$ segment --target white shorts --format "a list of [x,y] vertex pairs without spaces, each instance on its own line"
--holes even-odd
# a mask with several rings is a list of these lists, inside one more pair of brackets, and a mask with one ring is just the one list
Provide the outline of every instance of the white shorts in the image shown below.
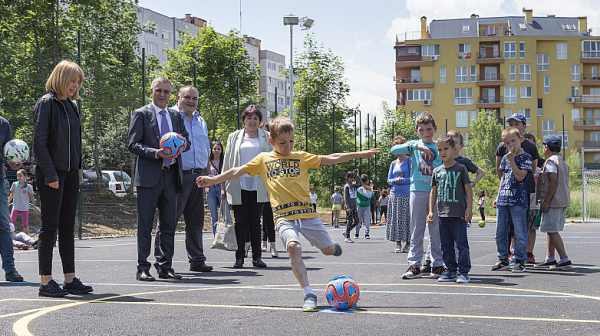
[[562,208],[548,208],[547,212],[541,214],[540,231],[546,233],[557,233],[563,230],[566,218],[567,207]]
[[325,228],[322,221],[318,216],[316,218],[289,220],[282,219],[278,223],[276,229],[286,248],[290,242],[296,242],[300,243],[298,234],[301,233],[311,244],[319,249],[323,249],[332,246],[333,242]]

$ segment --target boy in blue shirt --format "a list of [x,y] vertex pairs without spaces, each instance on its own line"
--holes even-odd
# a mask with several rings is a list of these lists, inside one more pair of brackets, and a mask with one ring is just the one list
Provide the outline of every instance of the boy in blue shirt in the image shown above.
[[510,252],[509,250],[510,242],[508,235],[511,219],[514,227],[514,245],[515,265],[511,271],[516,272],[522,272],[526,270],[525,266],[527,243],[527,228],[526,224],[528,199],[527,188],[527,174],[532,171],[532,156],[521,149],[520,132],[516,127],[508,127],[502,133],[502,140],[509,152],[503,157],[499,167],[501,178],[501,182],[497,198],[493,203],[497,210],[496,242],[499,260],[492,268],[492,271],[509,269],[510,265],[508,260]]
[[[419,115],[416,120],[416,132],[421,139],[392,147],[391,151],[392,155],[405,154],[410,155],[412,159],[411,172],[410,198],[411,228],[411,244],[408,259],[409,269],[402,275],[403,279],[421,278],[420,268],[423,257],[423,241],[427,222],[429,197],[431,190],[431,181],[433,169],[441,165],[442,161],[438,156],[436,144],[432,139],[438,128],[432,115],[426,112]],[[444,271],[440,242],[440,236],[437,209],[434,208],[433,223],[428,223],[431,246],[431,254],[433,265],[430,276],[438,279]]]

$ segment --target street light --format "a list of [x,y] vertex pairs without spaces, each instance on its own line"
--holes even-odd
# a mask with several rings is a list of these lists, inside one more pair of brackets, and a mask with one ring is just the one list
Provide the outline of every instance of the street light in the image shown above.
[[293,77],[293,25],[300,25],[302,30],[307,30],[311,28],[314,24],[314,20],[310,19],[306,16],[300,18],[292,14],[283,17],[283,22],[286,26],[290,25],[290,118],[293,123],[293,84],[294,86]]

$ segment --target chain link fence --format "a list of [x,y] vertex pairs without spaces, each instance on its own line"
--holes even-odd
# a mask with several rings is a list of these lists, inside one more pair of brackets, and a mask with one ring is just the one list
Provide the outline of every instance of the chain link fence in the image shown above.
[[595,171],[583,171],[583,221],[591,221],[600,220],[600,169]]

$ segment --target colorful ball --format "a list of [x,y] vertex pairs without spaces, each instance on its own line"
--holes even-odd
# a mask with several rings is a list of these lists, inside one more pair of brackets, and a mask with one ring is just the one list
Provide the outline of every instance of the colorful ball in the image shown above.
[[176,156],[180,155],[182,151],[185,147],[185,143],[186,141],[184,137],[175,132],[168,132],[161,137],[160,142],[161,149],[163,149],[164,153],[168,155],[176,155]]
[[23,141],[18,139],[13,139],[6,143],[4,147],[4,157],[9,161],[16,163],[21,163],[26,162],[29,158],[29,148],[27,144]]
[[334,308],[341,310],[347,310],[354,307],[359,299],[359,287],[355,280],[350,277],[341,275],[343,276],[336,276],[330,280],[326,288],[326,297],[329,304]]
[[478,223],[481,228],[485,227],[485,222],[482,220],[481,219]]

